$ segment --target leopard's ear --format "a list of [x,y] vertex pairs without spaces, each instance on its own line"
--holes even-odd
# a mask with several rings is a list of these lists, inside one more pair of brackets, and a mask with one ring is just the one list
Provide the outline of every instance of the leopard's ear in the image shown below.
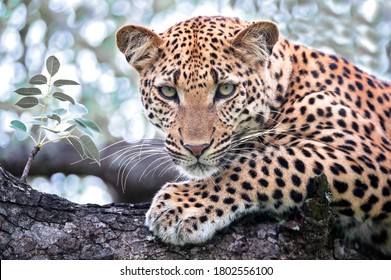
[[251,24],[237,34],[232,40],[232,44],[235,49],[239,49],[242,54],[249,59],[263,60],[267,60],[271,53],[274,46],[279,38],[279,31],[277,26],[275,23],[268,21],[260,21]]
[[140,26],[132,25],[125,25],[118,30],[116,34],[116,38],[117,46],[119,49],[125,56],[130,65],[131,65],[139,72],[143,69],[149,66],[157,59],[158,55],[158,48],[162,43],[162,39],[159,35],[152,31],[146,28]]

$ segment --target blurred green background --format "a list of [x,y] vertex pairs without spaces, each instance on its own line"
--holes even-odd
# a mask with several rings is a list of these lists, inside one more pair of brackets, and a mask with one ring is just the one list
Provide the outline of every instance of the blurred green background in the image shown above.
[[[20,109],[14,105],[18,98],[14,90],[27,84],[29,78],[44,71],[44,63],[47,56],[54,55],[62,62],[58,76],[79,81],[82,86],[69,88],[66,92],[89,109],[88,117],[100,125],[103,133],[95,138],[100,149],[123,139],[130,141],[138,139],[159,137],[143,115],[137,91],[137,73],[129,67],[121,53],[116,49],[114,33],[119,27],[129,23],[146,26],[158,32],[162,32],[176,22],[198,15],[215,15],[236,16],[249,21],[264,19],[276,21],[282,35],[291,40],[331,53],[336,53],[355,63],[364,70],[387,80],[391,80],[391,0],[347,1],[327,0],[323,1],[267,0],[220,0],[216,1],[196,0],[43,0],[24,1],[13,0],[0,2],[0,163],[15,175],[20,175],[32,145],[29,140],[14,134],[8,123],[14,119],[29,120],[32,114]],[[162,176],[162,172],[142,174],[152,161],[143,161],[132,170],[127,181],[125,194],[117,182],[118,166],[109,159],[103,162],[101,167],[84,162],[72,164],[78,160],[77,153],[65,142],[46,146],[33,163],[29,183],[38,190],[59,194],[79,203],[107,203],[113,201],[124,201],[135,202],[148,200],[160,185],[176,176],[172,171]],[[109,149],[106,154],[116,152]]]

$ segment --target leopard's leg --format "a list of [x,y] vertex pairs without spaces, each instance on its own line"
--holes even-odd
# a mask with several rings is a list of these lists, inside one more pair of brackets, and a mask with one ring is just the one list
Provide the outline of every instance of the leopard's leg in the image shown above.
[[375,189],[360,198],[354,193],[358,179],[363,184],[371,185],[366,172],[360,169],[360,174],[353,171],[358,168],[355,162],[347,161],[345,153],[337,150],[331,151],[326,145],[313,141],[304,140],[294,147],[276,146],[271,146],[260,152],[255,151],[248,154],[243,154],[237,158],[238,164],[231,163],[228,168],[216,176],[204,181],[167,184],[157,193],[147,214],[146,223],[150,230],[166,242],[175,244],[198,243],[204,242],[212,237],[216,231],[227,226],[235,219],[249,212],[266,210],[279,213],[301,206],[308,195],[314,190],[314,178],[321,173],[325,173],[329,181],[333,196],[332,204],[337,212],[347,220],[363,221],[367,215],[376,216],[376,208],[363,213],[360,207],[366,203],[370,195],[377,191]]

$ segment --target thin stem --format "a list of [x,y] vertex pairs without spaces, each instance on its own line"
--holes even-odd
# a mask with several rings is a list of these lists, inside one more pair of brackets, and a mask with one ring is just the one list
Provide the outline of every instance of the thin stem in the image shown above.
[[41,124],[39,128],[39,135],[37,140],[36,142],[32,136],[30,136],[34,142],[35,144],[34,148],[30,153],[21,177],[21,181],[26,182],[32,163],[33,160],[39,151],[43,144],[43,140],[47,138],[45,137],[42,141],[42,133],[43,129],[42,122],[44,117],[44,113],[47,105],[50,91],[51,87],[51,76],[49,79],[48,85],[48,89],[44,104],[42,105],[41,116]]
[[24,182],[26,182],[27,177],[29,173],[32,163],[33,160],[39,151],[40,150],[40,146],[36,145],[32,151],[31,151],[24,169],[23,173],[21,177],[21,180]]
[[37,144],[37,143],[33,136],[30,134],[28,134],[28,135],[34,143],[36,146]]
[[39,130],[39,134],[37,142],[37,146],[41,147],[42,145],[41,146],[43,128],[42,123],[44,117],[44,113],[46,108],[49,97],[50,90],[51,86],[51,76],[49,77],[48,88],[47,95],[46,95],[44,103],[42,107],[41,116],[41,124]]

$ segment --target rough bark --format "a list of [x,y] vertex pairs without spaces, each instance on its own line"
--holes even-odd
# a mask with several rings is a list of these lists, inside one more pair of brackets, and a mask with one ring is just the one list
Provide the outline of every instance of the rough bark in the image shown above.
[[[333,252],[338,258],[349,259],[359,259],[368,258],[341,244],[340,240],[334,240],[334,250],[330,247],[329,236],[330,213],[325,195],[326,187],[319,184],[318,192],[320,196],[304,207],[298,222],[292,221],[282,223],[259,215],[244,218],[219,233],[205,245],[179,247],[166,245],[156,240],[144,226],[144,216],[149,204],[113,204],[101,206],[97,205],[78,205],[55,195],[40,193],[14,177],[0,166],[0,259],[7,259],[333,259]],[[314,213],[306,213],[308,209]]]

